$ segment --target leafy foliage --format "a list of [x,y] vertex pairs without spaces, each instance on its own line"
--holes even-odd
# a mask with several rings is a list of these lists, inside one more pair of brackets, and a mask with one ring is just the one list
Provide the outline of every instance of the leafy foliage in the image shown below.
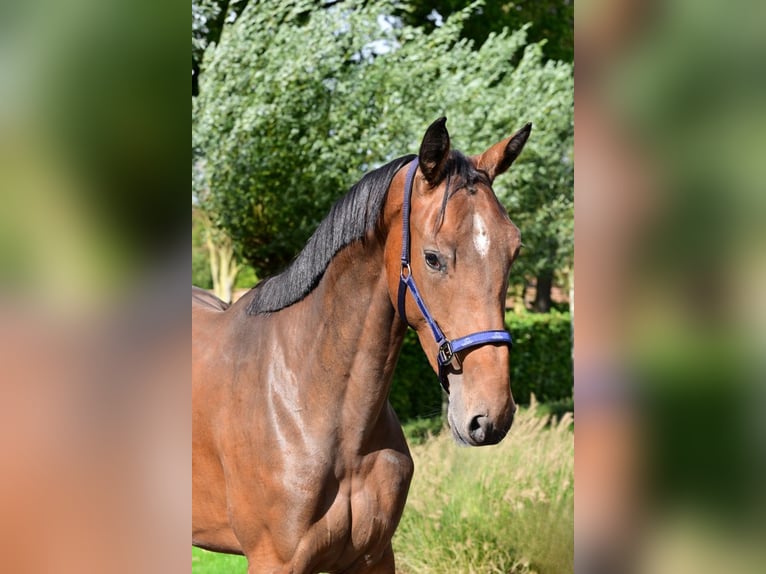
[[509,315],[506,319],[514,338],[514,346],[511,356],[511,382],[514,398],[519,404],[530,404],[532,393],[541,403],[551,403],[564,401],[573,397],[572,328],[570,314],[556,311],[544,314],[528,313]]
[[[483,3],[480,9],[474,11],[464,25],[461,36],[472,40],[479,44],[483,43],[489,34],[501,32],[504,28],[516,29],[528,23],[532,24],[529,31],[531,40],[536,43],[545,39],[544,54],[547,59],[572,62],[574,55],[574,2],[570,0],[497,0]],[[410,0],[406,9],[401,10],[406,20],[414,25],[440,26],[445,17],[464,8],[471,3],[464,0]]]
[[393,378],[392,388],[389,395],[389,399],[400,421],[406,421],[416,418],[432,418],[441,414],[442,391],[436,375],[430,366],[424,354],[414,331],[408,329]]
[[571,261],[573,86],[571,63],[544,61],[541,45],[526,43],[526,29],[490,35],[479,48],[461,36],[462,27],[478,4],[452,14],[442,26],[430,31],[405,24],[393,15],[400,4],[378,0],[366,3],[338,2],[322,8],[307,0],[291,0],[277,3],[251,2],[234,23],[224,28],[218,44],[207,48],[200,78],[200,93],[193,101],[193,151],[195,192],[203,205],[232,238],[240,256],[250,261],[259,277],[281,270],[298,252],[331,204],[367,171],[405,153],[416,151],[425,127],[439,115],[448,115],[454,146],[468,153],[478,153],[530,120],[534,123],[533,134],[516,166],[496,182],[496,191],[521,229],[527,249],[520,272],[566,266]]
[[198,84],[200,67],[205,51],[210,44],[218,43],[224,24],[234,22],[238,16],[245,8],[249,0],[192,0],[192,95],[196,96],[198,92]]

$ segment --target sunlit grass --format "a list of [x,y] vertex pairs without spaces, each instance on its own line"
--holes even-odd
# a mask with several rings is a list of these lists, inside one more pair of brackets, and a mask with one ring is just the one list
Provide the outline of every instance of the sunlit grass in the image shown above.
[[446,432],[412,448],[416,471],[404,515],[394,540],[398,569],[404,574],[475,573],[564,573],[573,571],[573,450],[572,414],[566,414],[556,423],[547,426],[548,417],[537,416],[538,406],[518,413],[510,434],[500,445],[482,448],[458,448]]
[[192,548],[192,570],[193,574],[245,574],[247,571],[247,560],[242,556],[230,555],[210,552],[197,548]]

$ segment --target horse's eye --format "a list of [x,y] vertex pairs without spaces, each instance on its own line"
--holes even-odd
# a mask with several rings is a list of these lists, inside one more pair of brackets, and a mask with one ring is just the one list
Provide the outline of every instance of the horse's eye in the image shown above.
[[440,270],[441,266],[438,255],[432,252],[425,252],[425,258],[426,264],[430,267],[435,270]]

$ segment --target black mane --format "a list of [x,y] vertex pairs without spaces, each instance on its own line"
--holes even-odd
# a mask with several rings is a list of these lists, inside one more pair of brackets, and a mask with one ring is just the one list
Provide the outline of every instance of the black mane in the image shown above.
[[348,193],[337,201],[293,262],[282,272],[261,282],[251,291],[252,299],[247,308],[248,314],[263,314],[278,311],[303,299],[316,287],[333,257],[344,247],[354,241],[362,238],[377,222],[391,181],[400,168],[414,159],[415,155],[406,155],[368,173],[350,189]]

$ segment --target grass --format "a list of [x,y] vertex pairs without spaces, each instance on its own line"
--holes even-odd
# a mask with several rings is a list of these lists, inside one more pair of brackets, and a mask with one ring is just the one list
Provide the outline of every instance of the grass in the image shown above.
[[573,571],[573,495],[574,443],[571,414],[565,414],[556,422],[549,423],[549,416],[540,416],[538,404],[519,411],[510,434],[500,445],[476,449],[456,447],[448,433],[443,433],[411,448],[416,470],[403,518],[394,539],[398,570],[403,574],[567,573]]
[[246,574],[247,570],[247,561],[243,556],[231,555],[216,553],[207,551],[197,548],[192,548],[192,574]]
[[[510,434],[500,445],[482,448],[459,448],[447,433],[422,435],[427,423],[420,423],[416,433],[421,442],[411,445],[416,470],[405,511],[394,539],[398,574],[559,574],[573,572],[573,497],[574,441],[571,412],[563,414],[560,419],[551,421],[540,406],[534,404],[528,409],[519,409]],[[192,552],[192,570],[194,574],[246,573],[245,558],[206,552],[195,548]]]

